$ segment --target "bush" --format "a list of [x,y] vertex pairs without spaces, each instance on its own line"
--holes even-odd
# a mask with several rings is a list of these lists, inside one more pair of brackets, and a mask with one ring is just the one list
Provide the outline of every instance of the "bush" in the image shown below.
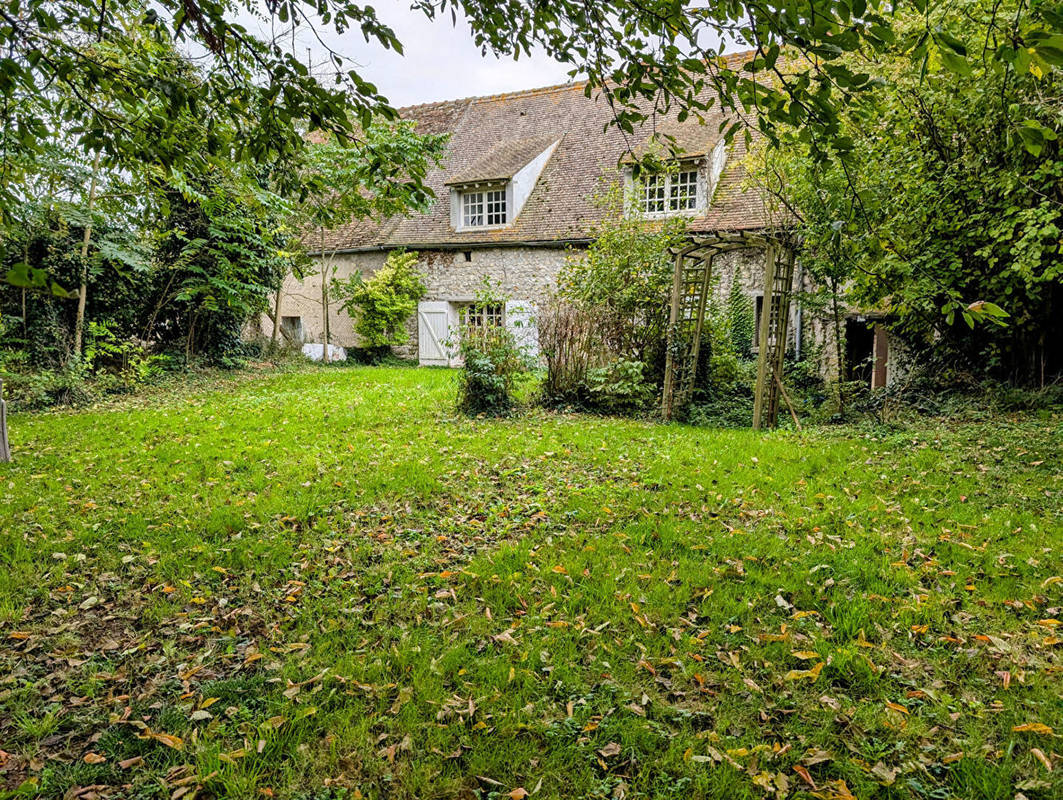
[[643,362],[619,359],[603,367],[595,368],[588,371],[586,381],[587,389],[595,407],[608,413],[630,414],[646,410],[653,402],[657,396],[656,386],[644,377],[645,366]]
[[363,279],[359,273],[346,280],[333,280],[332,293],[350,317],[354,319],[354,330],[361,337],[365,348],[380,348],[403,344],[409,341],[405,323],[416,310],[418,301],[425,296],[426,288],[422,274],[415,269],[418,254],[411,252],[395,251],[389,254],[383,266],[368,279]]
[[[459,411],[472,415],[502,416],[510,413],[517,404],[515,393],[518,379],[529,372],[532,366],[532,359],[518,343],[512,331],[501,325],[487,323],[478,325],[465,324],[459,332],[458,352],[462,362],[459,378],[457,407]],[[490,284],[486,282],[475,307],[482,308],[504,304],[504,299],[497,296]],[[487,314],[475,315],[486,323]]]
[[554,297],[541,308],[538,315],[539,348],[547,369],[541,391],[542,402],[549,406],[569,405],[584,406],[588,404],[587,379],[588,371],[603,364],[604,346],[601,340],[600,308],[573,305]]

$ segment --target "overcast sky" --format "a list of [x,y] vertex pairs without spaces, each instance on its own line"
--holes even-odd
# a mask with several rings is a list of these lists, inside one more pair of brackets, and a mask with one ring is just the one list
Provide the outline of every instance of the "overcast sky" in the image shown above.
[[[515,62],[512,58],[498,59],[491,55],[483,56],[473,40],[467,23],[460,18],[456,27],[448,16],[431,21],[422,13],[410,9],[408,3],[401,0],[385,0],[374,6],[380,18],[393,28],[405,51],[404,56],[365,41],[359,30],[350,31],[342,37],[323,26],[317,31],[327,45],[352,60],[359,74],[373,83],[396,106],[490,94],[552,85],[569,81],[568,67],[550,59],[541,53]],[[308,47],[317,75],[330,70],[327,51],[305,27],[296,35],[296,56],[305,61]]]

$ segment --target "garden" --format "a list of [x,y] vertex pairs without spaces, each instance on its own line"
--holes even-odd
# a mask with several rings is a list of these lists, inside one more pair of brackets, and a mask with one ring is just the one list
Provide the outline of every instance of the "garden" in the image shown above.
[[1063,791],[1059,767],[1063,496],[1063,422],[1058,411],[968,412],[887,427],[866,424],[760,434],[530,409],[500,420],[455,413],[456,375],[448,370],[332,366],[230,374],[75,411],[17,414],[10,421],[15,463],[3,466],[0,599],[0,797],[174,797],[588,797],[1051,798]]

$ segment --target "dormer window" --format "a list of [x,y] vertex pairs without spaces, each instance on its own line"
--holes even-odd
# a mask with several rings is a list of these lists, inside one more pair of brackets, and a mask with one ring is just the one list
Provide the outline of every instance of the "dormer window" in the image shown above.
[[461,197],[462,219],[462,228],[494,227],[506,225],[508,221],[506,189],[480,190],[462,192]]
[[695,168],[672,173],[652,175],[645,178],[641,186],[640,207],[642,213],[650,215],[659,215],[690,212],[698,209],[698,172]]
[[549,159],[561,140],[550,137],[535,137],[530,139],[502,140],[474,161],[448,176],[444,184],[450,188],[450,211],[451,225],[455,231],[472,231],[508,227],[518,224],[519,217]]

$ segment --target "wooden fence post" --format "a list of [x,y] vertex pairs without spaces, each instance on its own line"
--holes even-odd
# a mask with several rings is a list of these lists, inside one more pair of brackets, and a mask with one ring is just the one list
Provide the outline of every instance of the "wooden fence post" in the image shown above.
[[3,382],[0,378],[0,462],[8,463],[12,460],[8,441],[6,413],[6,403],[3,398]]

